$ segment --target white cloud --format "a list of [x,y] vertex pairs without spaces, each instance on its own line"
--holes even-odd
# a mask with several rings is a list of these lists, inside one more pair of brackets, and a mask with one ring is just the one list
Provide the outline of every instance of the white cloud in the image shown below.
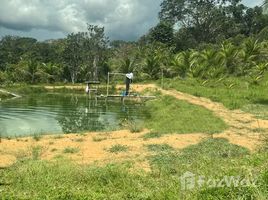
[[26,32],[34,32],[37,30],[46,30],[52,32],[60,32],[63,34],[67,34],[72,32],[85,31],[87,23],[105,26],[108,35],[113,39],[135,39],[143,34],[158,21],[157,16],[160,9],[160,3],[162,0],[85,0],[48,0],[44,1],[38,0],[1,0],[0,11],[0,32],[0,36],[3,36],[3,29],[13,30],[14,33],[23,31]]

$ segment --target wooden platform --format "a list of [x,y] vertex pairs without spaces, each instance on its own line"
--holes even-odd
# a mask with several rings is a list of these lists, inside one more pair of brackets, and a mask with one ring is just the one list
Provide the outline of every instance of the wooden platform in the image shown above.
[[154,99],[157,97],[155,96],[147,96],[131,95],[126,96],[118,95],[109,95],[107,96],[97,96],[97,98],[108,98],[106,99],[110,98],[114,98],[129,99]]

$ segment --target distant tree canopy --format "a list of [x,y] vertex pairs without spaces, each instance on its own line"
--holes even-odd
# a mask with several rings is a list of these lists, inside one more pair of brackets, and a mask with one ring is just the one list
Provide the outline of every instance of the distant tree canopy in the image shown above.
[[163,0],[159,17],[159,23],[138,40],[133,42],[120,40],[110,41],[105,35],[104,27],[97,26],[88,24],[87,31],[69,34],[66,38],[40,42],[33,38],[6,36],[0,40],[0,83],[9,83],[24,82],[33,84],[38,83],[70,82],[74,83],[89,80],[105,80],[109,71],[115,71],[125,73],[134,72],[136,80],[152,79],[156,80],[162,77],[178,77],[185,78],[190,77],[204,79],[220,78],[224,76],[250,76],[256,83],[268,68],[267,62],[268,56],[268,15],[263,12],[268,4],[267,0],[265,0],[263,6],[259,7],[249,8],[242,4],[240,0]]
[[261,30],[268,25],[268,16],[263,14],[261,7],[249,8],[242,4],[241,5],[241,0],[203,0],[199,1],[193,0],[164,0],[161,5],[161,12],[159,13],[159,17],[162,22],[168,23],[174,25],[176,31],[174,40],[177,41],[177,50],[183,49],[192,48],[201,43],[214,43],[221,42],[225,39],[232,37],[238,34],[243,34],[247,36],[258,33]]

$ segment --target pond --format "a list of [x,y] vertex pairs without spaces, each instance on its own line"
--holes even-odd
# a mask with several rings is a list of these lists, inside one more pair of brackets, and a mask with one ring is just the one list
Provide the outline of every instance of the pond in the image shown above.
[[123,122],[128,120],[135,121],[143,121],[146,114],[142,104],[127,102],[124,104],[119,100],[110,101],[100,100],[97,102],[94,100],[90,100],[86,95],[76,94],[45,94],[31,95],[26,97],[0,102],[0,133],[2,137],[27,136],[37,134],[50,134],[73,133],[88,131],[107,131],[119,129]]

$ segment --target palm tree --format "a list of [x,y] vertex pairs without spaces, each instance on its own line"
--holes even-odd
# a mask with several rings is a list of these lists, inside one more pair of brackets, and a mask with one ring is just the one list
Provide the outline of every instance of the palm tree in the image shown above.
[[121,60],[120,61],[120,72],[125,73],[127,73],[134,72],[135,68],[135,64],[136,60],[135,57],[132,61],[129,57],[127,57]]
[[173,71],[176,71],[174,72],[179,74],[178,75],[182,78],[186,78],[187,74],[192,70],[193,70],[196,59],[195,55],[196,55],[194,51],[184,51],[174,56],[171,62],[171,65],[173,69]]
[[199,77],[204,78],[202,79],[214,78],[218,78],[223,72],[223,67],[220,56],[219,55],[217,51],[213,49],[205,49],[207,50],[203,50],[200,54],[200,58],[198,59],[199,71]]
[[226,69],[227,69],[229,74],[233,74],[235,72],[237,64],[238,50],[233,44],[229,43],[223,43],[220,50],[219,55],[221,62]]
[[244,41],[243,46],[240,52],[240,60],[241,64],[240,65],[242,66],[241,69],[240,68],[242,74],[244,74],[257,64],[256,63],[259,59],[260,56],[261,58],[261,47],[260,43],[256,40],[252,38],[250,38]]
[[62,74],[62,68],[61,70],[60,66],[55,65],[52,63],[42,63],[42,65],[40,66],[42,73],[42,78],[43,78],[49,83],[57,81],[60,76],[61,72]]
[[159,59],[156,55],[149,55],[151,56],[147,56],[145,60],[144,65],[143,72],[149,77],[153,79],[158,79],[160,76],[160,65],[161,67]]

